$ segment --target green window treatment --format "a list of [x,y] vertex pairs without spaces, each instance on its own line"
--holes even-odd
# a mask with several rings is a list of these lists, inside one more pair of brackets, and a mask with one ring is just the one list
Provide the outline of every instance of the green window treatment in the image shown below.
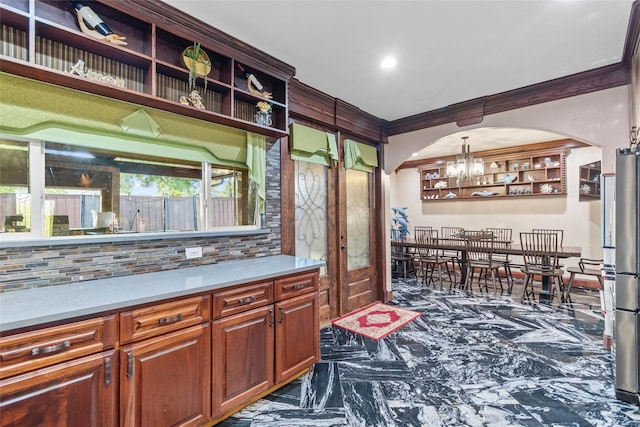
[[373,172],[374,168],[378,166],[377,149],[375,147],[360,143],[349,139],[345,139],[344,144],[344,154],[345,168],[357,170],[365,172]]
[[338,152],[336,139],[334,134],[318,130],[298,124],[290,124],[291,146],[291,159],[309,162],[331,167],[336,165],[338,160]]
[[266,189],[265,191],[266,179],[265,175],[266,161],[266,139],[264,135],[262,135],[251,133],[247,133],[247,155],[246,164],[248,168],[250,180],[256,184],[258,201],[257,206],[259,213],[264,213],[265,209]]
[[0,72],[0,132],[6,136],[21,137],[82,146],[90,148],[111,149],[125,153],[138,154],[213,163],[218,165],[245,168],[247,158],[247,140],[246,131],[149,108],[141,109],[140,106],[117,100],[44,83]]

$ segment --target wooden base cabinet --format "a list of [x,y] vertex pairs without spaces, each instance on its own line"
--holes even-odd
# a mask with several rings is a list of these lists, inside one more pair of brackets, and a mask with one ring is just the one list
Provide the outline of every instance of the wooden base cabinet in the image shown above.
[[276,304],[276,310],[278,318],[275,331],[276,337],[275,363],[276,383],[288,380],[292,376],[309,367],[320,359],[319,354],[319,307],[317,292],[289,299]]
[[[224,417],[265,393],[293,379],[319,360],[319,322],[318,273],[314,272],[276,279],[273,284],[273,301],[270,292],[263,292],[264,283],[252,284],[226,291],[215,293],[213,297],[214,304],[212,329],[213,387],[214,418]],[[254,304],[263,304],[258,308],[254,308]],[[225,315],[226,311],[236,314]]]
[[122,427],[193,426],[199,425],[211,418],[210,377],[210,334],[208,324],[202,324],[182,330],[131,344],[120,349],[121,364],[120,369],[121,393],[120,398],[120,421]]
[[319,325],[318,270],[216,289],[208,293],[124,308],[117,313],[80,321],[60,324],[0,337],[0,427],[52,426],[57,427],[176,427],[211,425],[297,377],[319,360]]
[[274,309],[272,305],[221,319],[213,322],[213,401],[215,415],[221,415],[251,400],[255,396],[271,388],[274,384]]
[[4,427],[29,427],[38,426],[61,427],[76,426],[99,427],[116,427],[118,422],[117,405],[117,363],[115,350],[101,353],[54,365],[31,372],[19,375],[0,381],[0,424]]

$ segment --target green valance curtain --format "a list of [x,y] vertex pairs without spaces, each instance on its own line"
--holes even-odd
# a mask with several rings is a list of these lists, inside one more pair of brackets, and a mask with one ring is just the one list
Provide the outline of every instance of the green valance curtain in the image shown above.
[[0,133],[7,137],[21,137],[82,146],[91,148],[110,149],[121,152],[213,163],[224,166],[245,168],[247,158],[247,136],[245,131],[150,108],[141,109],[138,105],[40,82],[0,72]]
[[373,172],[374,168],[378,166],[378,160],[376,147],[371,146],[348,139],[345,139],[344,144],[344,154],[345,168],[357,170],[365,172]]
[[338,152],[336,139],[334,134],[318,130],[298,124],[290,124],[291,146],[291,159],[296,160],[301,160],[331,167],[336,165],[338,158]]
[[246,164],[249,171],[249,178],[257,186],[257,195],[258,199],[257,204],[257,209],[259,213],[264,213],[265,209],[266,189],[265,191],[266,179],[265,175],[266,161],[266,138],[262,135],[251,133],[247,133],[247,155]]

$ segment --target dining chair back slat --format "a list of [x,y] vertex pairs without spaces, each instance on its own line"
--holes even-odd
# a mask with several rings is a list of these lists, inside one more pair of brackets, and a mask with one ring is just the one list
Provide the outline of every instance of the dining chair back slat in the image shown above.
[[563,230],[559,229],[544,229],[539,228],[535,229],[532,229],[533,234],[534,233],[551,234],[555,234],[557,237],[557,243],[558,247],[562,247],[563,245],[563,234],[564,234]]

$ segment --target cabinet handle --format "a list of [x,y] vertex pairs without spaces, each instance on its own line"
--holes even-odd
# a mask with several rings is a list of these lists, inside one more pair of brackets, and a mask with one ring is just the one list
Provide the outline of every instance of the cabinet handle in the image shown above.
[[109,358],[105,358],[105,385],[109,385],[111,381],[111,359]]
[[280,312],[279,323],[283,323],[284,319],[284,310],[281,306],[280,308]]
[[274,316],[274,311],[275,310],[271,309],[269,311],[270,316],[269,321],[269,326],[273,326],[274,322],[275,318],[274,320],[275,314]]
[[299,290],[304,288],[308,285],[305,283],[300,283],[302,284],[297,284],[292,287],[292,290]]
[[171,317],[167,317],[159,318],[158,320],[158,324],[160,325],[164,325],[174,323],[182,320],[183,316],[181,312],[175,316]]
[[68,339],[63,342],[58,344],[45,347],[41,348],[37,347],[32,349],[32,354],[33,356],[37,355],[54,353],[69,348],[71,343]]
[[127,354],[127,372],[126,374],[127,378],[132,378],[134,373],[133,374],[134,366],[134,358],[133,354],[130,352],[128,353]]
[[240,305],[244,305],[249,304],[257,300],[255,295],[253,295],[248,297],[238,299],[239,306]]

